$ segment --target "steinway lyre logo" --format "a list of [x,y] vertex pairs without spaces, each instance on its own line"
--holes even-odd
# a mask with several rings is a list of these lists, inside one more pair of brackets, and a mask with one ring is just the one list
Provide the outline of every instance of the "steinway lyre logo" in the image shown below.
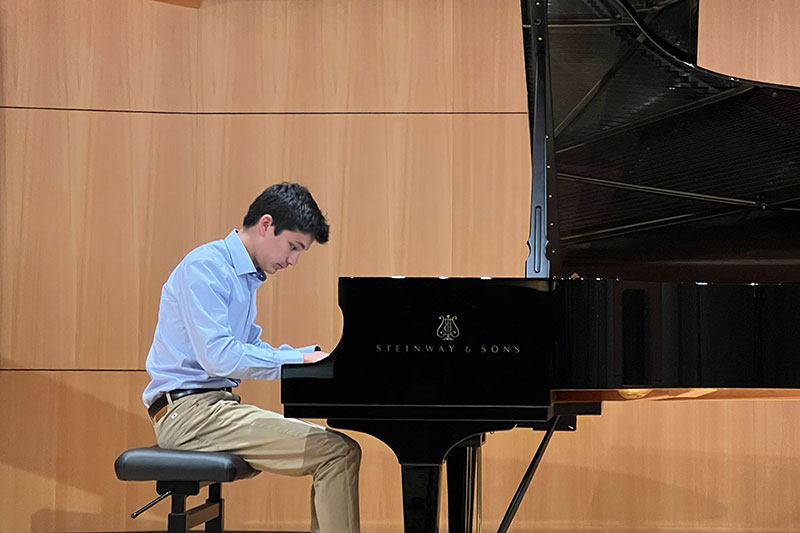
[[439,316],[441,322],[437,330],[437,336],[442,340],[447,341],[451,341],[458,337],[460,332],[455,322],[458,317],[449,315]]

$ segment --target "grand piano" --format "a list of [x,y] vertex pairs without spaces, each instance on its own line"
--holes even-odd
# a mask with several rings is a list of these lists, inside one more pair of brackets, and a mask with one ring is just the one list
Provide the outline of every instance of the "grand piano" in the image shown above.
[[733,78],[704,70],[696,62],[698,5],[696,0],[521,0],[521,15],[529,108],[532,176],[529,254],[523,278],[341,278],[338,299],[344,317],[343,336],[329,358],[312,365],[285,365],[282,375],[282,401],[286,416],[327,419],[330,426],[369,433],[391,446],[401,466],[405,532],[438,532],[441,465],[447,464],[450,533],[472,532],[477,462],[485,433],[526,426],[545,433],[499,528],[506,532],[554,431],[576,429],[579,416],[601,415],[603,401],[645,398],[800,397],[800,328],[786,326],[800,322],[800,189],[800,94],[793,88]]

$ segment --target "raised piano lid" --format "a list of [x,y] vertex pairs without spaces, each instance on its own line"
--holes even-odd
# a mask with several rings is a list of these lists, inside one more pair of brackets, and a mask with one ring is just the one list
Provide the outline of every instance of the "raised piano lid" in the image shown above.
[[554,169],[548,176],[548,191],[553,197],[548,205],[549,238],[557,253],[552,256],[551,274],[655,280],[752,281],[800,281],[800,92],[796,89],[740,80],[697,68],[697,0],[561,0],[548,2],[547,33],[550,67]]

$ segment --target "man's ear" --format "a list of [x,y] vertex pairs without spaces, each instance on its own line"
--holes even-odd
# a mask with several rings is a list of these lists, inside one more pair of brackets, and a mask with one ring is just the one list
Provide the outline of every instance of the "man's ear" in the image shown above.
[[263,229],[266,232],[270,227],[273,223],[273,217],[269,214],[264,214],[259,220],[259,229]]

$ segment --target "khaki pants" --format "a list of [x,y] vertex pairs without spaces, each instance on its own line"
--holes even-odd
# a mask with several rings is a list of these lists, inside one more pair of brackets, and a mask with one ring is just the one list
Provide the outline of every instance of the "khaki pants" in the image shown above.
[[254,469],[293,476],[313,475],[313,484],[311,494],[311,533],[359,533],[358,478],[361,452],[358,444],[347,436],[315,424],[293,419],[249,405],[242,405],[235,401],[235,394],[223,391],[214,391],[182,397],[170,404],[167,412],[154,426],[158,446],[164,448],[200,451],[229,452],[242,456]]

